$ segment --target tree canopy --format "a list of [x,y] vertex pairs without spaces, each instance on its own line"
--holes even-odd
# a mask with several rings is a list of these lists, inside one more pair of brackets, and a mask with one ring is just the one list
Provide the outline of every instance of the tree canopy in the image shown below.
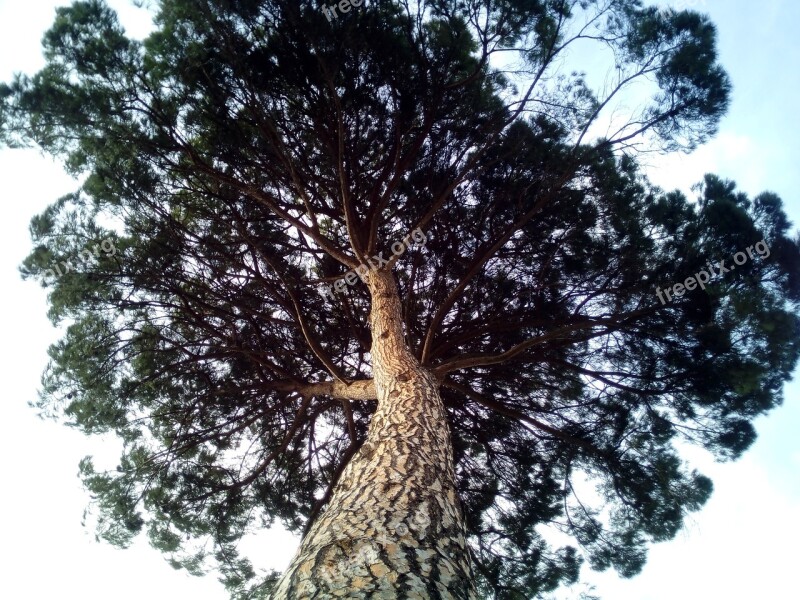
[[[259,597],[272,583],[236,552],[243,535],[277,521],[301,533],[324,507],[343,468],[362,444],[375,406],[370,357],[369,293],[360,281],[325,295],[321,290],[420,229],[426,239],[391,260],[400,292],[408,346],[440,382],[454,444],[456,473],[480,589],[487,598],[530,598],[576,580],[581,563],[634,576],[644,564],[648,544],[674,538],[687,512],[699,509],[713,491],[711,481],[685,464],[676,448],[684,442],[700,445],[721,459],[736,459],[756,438],[751,421],[780,403],[782,386],[798,361],[800,245],[774,193],[748,197],[731,182],[708,174],[693,199],[652,186],[639,165],[642,150],[689,150],[712,136],[728,105],[731,85],[717,58],[714,25],[693,11],[660,11],[635,0],[372,0],[332,20],[311,0],[160,0],[153,33],[143,41],[128,39],[111,9],[96,0],[61,8],[43,41],[47,64],[40,72],[0,86],[0,139],[11,145],[36,143],[84,180],[76,192],[59,199],[30,223],[35,247],[22,266],[23,276],[40,279],[49,291],[51,320],[68,324],[65,337],[51,347],[39,408],[91,434],[114,432],[125,442],[116,471],[97,471],[88,457],[81,464],[81,475],[94,496],[99,537],[125,547],[140,531],[176,565],[197,573],[214,564],[235,598]],[[609,58],[602,81],[566,67],[570,51]],[[708,283],[660,302],[658,293],[724,260]],[[114,252],[99,252],[78,264],[74,259],[99,240],[113,241]],[[54,265],[71,260],[75,267],[53,278]]]

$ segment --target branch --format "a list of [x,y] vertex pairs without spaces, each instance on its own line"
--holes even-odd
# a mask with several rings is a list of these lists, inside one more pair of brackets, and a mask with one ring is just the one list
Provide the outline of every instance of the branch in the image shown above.
[[[511,238],[516,232],[526,225],[563,186],[575,172],[567,167],[555,186],[535,202],[534,206],[511,225],[506,230],[495,242],[484,249],[477,251],[472,263],[457,285],[439,307],[430,322],[424,341],[420,362],[425,365],[432,355],[434,335],[447,313],[473,278],[482,270],[485,265]],[[529,184],[522,193],[524,194],[534,184]]]
[[607,334],[624,326],[627,321],[633,320],[652,311],[648,308],[635,311],[614,317],[603,319],[589,319],[568,325],[518,343],[506,351],[499,354],[487,354],[463,357],[444,362],[432,370],[439,379],[451,371],[478,366],[487,366],[502,363],[515,357],[533,346],[547,342],[581,330],[589,330],[603,326],[607,327],[599,332],[594,333],[591,337]]
[[499,402],[488,398],[478,393],[466,386],[448,380],[442,382],[442,385],[460,393],[466,396],[470,399],[493,411],[506,415],[528,424],[557,438],[593,452],[599,451],[591,443],[572,436]]
[[357,380],[348,384],[342,381],[328,381],[312,383],[307,383],[292,381],[283,381],[274,383],[270,386],[277,391],[286,392],[294,392],[306,397],[321,395],[326,395],[335,399],[346,400],[356,400],[373,401],[377,400],[377,394],[373,378],[366,380]]

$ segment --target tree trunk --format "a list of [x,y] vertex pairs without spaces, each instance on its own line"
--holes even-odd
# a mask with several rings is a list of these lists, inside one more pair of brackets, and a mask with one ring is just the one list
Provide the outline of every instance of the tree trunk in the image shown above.
[[302,541],[300,548],[272,594],[272,600],[294,600],[333,598],[476,599],[463,516],[455,484],[451,441],[444,409],[434,376],[422,367],[404,343],[400,304],[392,273],[371,271],[366,276],[372,299],[371,317],[373,374],[379,403],[370,423],[367,440],[344,470],[329,503]]

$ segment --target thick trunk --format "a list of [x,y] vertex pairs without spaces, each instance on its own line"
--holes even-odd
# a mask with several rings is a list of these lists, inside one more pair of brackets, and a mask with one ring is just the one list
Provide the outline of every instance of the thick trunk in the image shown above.
[[418,363],[405,344],[400,317],[400,304],[392,274],[374,271],[366,275],[372,298],[371,320],[373,343],[371,351],[378,408],[371,421],[367,440],[344,471],[324,513],[320,515],[304,539],[294,559],[275,588],[272,600],[342,598],[476,599],[460,503],[456,492],[451,443],[446,417],[435,378]]

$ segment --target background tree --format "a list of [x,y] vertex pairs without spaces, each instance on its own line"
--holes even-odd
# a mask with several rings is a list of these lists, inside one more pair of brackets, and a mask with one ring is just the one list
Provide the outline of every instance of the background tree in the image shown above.
[[[731,183],[707,176],[696,201],[651,187],[637,168],[638,150],[691,148],[711,135],[728,102],[729,84],[716,60],[714,27],[693,12],[659,12],[633,1],[370,2],[330,21],[312,1],[161,1],[154,34],[142,43],[127,39],[111,11],[95,0],[61,9],[44,41],[47,67],[0,88],[2,134],[9,144],[35,142],[85,178],[80,190],[56,202],[30,225],[36,246],[22,270],[50,287],[51,319],[71,323],[63,340],[53,346],[40,407],[91,433],[115,431],[126,445],[116,472],[97,472],[87,458],[80,469],[95,498],[101,537],[124,546],[141,530],[176,564],[198,573],[210,557],[235,597],[256,597],[273,588],[276,577],[259,578],[235,549],[241,536],[278,519],[292,530],[308,532],[297,559],[278,587],[277,597],[326,594],[325,585],[420,591],[421,596],[504,598],[533,597],[576,579],[581,560],[631,576],[644,564],[646,543],[673,538],[686,512],[699,508],[712,492],[710,480],[686,468],[675,449],[682,440],[700,444],[724,459],[737,458],[755,438],[751,420],[774,406],[797,359],[798,243],[774,194],[748,199]],[[663,305],[655,292],[763,241],[770,251]],[[428,241],[329,298],[318,291],[420,228]],[[599,85],[563,66],[572,48],[609,57],[609,74]],[[105,238],[115,247],[55,279],[47,270]],[[304,573],[302,564],[317,556],[320,570]],[[403,477],[387,476],[401,459]]]

